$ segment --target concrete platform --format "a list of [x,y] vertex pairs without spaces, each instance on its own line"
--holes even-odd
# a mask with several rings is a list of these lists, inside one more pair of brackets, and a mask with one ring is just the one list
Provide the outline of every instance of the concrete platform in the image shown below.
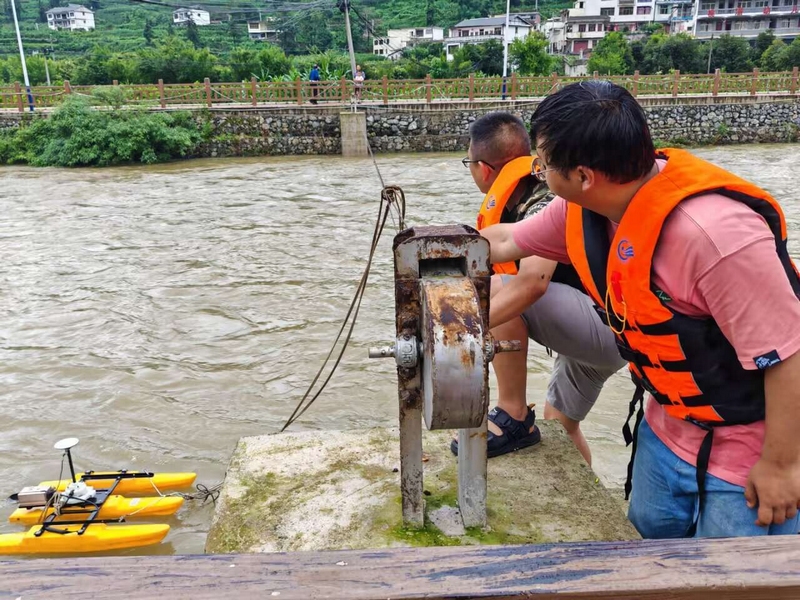
[[395,428],[360,430],[288,433],[242,438],[234,452],[206,545],[207,553],[271,552],[423,546],[632,540],[640,537],[625,516],[623,503],[601,485],[556,421],[537,421],[543,433],[540,445],[488,461],[488,527],[463,530],[457,510],[456,460],[448,448],[454,431],[424,431],[426,526],[422,529],[407,529],[402,526],[399,480],[399,430]]

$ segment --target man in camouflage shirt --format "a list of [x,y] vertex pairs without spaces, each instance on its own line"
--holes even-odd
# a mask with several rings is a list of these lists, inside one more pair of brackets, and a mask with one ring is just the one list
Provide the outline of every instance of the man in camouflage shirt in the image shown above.
[[[600,320],[573,267],[533,256],[516,263],[516,274],[493,275],[491,288],[490,327],[495,339],[519,340],[523,341],[523,352],[497,354],[492,363],[498,382],[498,404],[489,414],[488,456],[493,457],[534,445],[540,441],[540,433],[535,424],[535,414],[527,402],[527,338],[557,352],[546,396],[544,417],[558,419],[587,462],[591,465],[591,452],[579,425],[592,408],[606,380],[626,364],[618,354],[613,332]],[[498,222],[517,222],[542,210],[555,197],[547,185],[532,174],[526,159],[533,163],[529,136],[522,121],[508,112],[488,113],[471,125],[469,154],[463,161],[480,191],[487,195],[479,219],[479,229],[493,224],[483,220],[485,206],[494,207],[505,202]],[[504,174],[504,169],[522,173],[518,181]],[[511,191],[504,198],[499,191],[500,186]],[[458,445],[455,439],[450,447],[457,455]]]

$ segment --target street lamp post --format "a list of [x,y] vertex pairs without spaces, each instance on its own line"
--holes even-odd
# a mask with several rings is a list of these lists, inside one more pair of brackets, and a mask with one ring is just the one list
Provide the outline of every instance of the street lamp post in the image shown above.
[[16,9],[16,0],[10,0],[12,9],[12,14],[14,22],[20,55],[24,81],[26,89],[30,111],[34,112],[34,102],[31,90],[23,47],[21,37],[18,19]]
[[508,52],[509,40],[508,40],[510,28],[510,0],[507,0],[507,6],[506,17],[503,40],[504,51],[503,68],[502,97],[504,101],[506,97],[506,82],[508,67]]

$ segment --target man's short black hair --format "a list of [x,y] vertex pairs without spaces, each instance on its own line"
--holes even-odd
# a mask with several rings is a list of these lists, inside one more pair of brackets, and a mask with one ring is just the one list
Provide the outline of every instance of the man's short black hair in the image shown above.
[[531,145],[527,130],[522,120],[511,113],[505,112],[494,112],[485,115],[473,122],[469,129],[473,159],[486,161],[492,165],[498,167],[513,159],[531,154]]
[[595,169],[616,183],[626,183],[642,178],[652,169],[655,159],[655,151],[644,111],[632,95],[624,88],[606,81],[592,80],[569,85],[544,99],[532,116],[530,137],[546,156],[548,168],[554,168],[563,174],[579,166]]

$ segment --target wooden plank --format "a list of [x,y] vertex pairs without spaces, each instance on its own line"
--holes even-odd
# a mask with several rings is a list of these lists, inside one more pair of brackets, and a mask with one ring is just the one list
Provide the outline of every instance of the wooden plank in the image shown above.
[[792,75],[790,87],[790,94],[793,95],[797,92],[798,77],[798,72],[799,70],[797,66],[795,66],[792,71]]
[[209,78],[205,78],[204,83],[206,99],[206,103],[208,108],[212,108],[212,91],[210,82]]
[[164,85],[163,79],[158,79],[158,87],[160,107],[163,109],[166,108],[166,103]]
[[573,600],[591,598],[667,600],[779,600],[800,597],[800,535],[750,538],[571,544],[536,546],[450,547],[240,555],[107,557],[0,561],[0,589],[4,598],[84,600],[89,589],[92,598],[196,600],[227,598],[277,598],[281,600],[386,600],[479,598],[508,599],[531,596],[539,600]]

